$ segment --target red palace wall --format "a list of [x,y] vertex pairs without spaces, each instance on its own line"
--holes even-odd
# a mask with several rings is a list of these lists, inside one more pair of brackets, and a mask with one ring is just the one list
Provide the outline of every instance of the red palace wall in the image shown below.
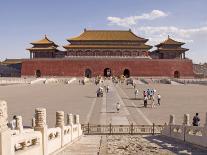
[[21,75],[24,76],[35,76],[36,69],[41,71],[41,76],[84,76],[84,73],[87,68],[92,71],[92,76],[103,75],[105,68],[109,68],[112,70],[112,74],[116,76],[122,75],[124,70],[127,69],[130,71],[130,76],[162,76],[173,77],[175,71],[179,71],[181,77],[194,77],[192,61],[190,60],[182,60],[174,59],[170,60],[164,59],[160,60],[156,59],[135,59],[131,58],[127,59],[126,58],[122,59],[118,59],[94,58],[70,58],[68,59],[35,59],[27,60],[22,62],[22,66]]

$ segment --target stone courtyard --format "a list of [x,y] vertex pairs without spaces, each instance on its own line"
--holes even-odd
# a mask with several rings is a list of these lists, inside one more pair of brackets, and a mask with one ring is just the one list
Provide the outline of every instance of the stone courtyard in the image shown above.
[[[47,107],[47,119],[49,126],[54,125],[55,116],[54,115],[57,110],[63,110],[69,113],[80,114],[80,121],[83,125],[84,123],[99,124],[128,124],[132,123],[137,124],[149,124],[153,123],[162,125],[166,122],[168,122],[169,114],[174,114],[176,117],[176,123],[181,124],[184,113],[188,113],[192,116],[198,111],[201,118],[201,124],[204,124],[205,120],[205,114],[207,106],[205,102],[207,98],[206,94],[207,90],[207,86],[197,85],[179,85],[157,84],[139,84],[138,81],[136,86],[139,91],[137,99],[134,98],[134,89],[131,85],[119,84],[115,86],[109,81],[105,81],[105,85],[110,85],[110,91],[101,98],[96,98],[96,91],[99,86],[91,83],[84,85],[79,84],[78,80],[77,80],[70,84],[36,84],[32,85],[28,84],[8,85],[0,86],[0,96],[2,100],[8,101],[9,115],[10,120],[13,115],[22,115],[24,119],[24,126],[31,126],[31,114],[33,113],[33,109],[37,107]],[[142,92],[148,88],[153,88],[157,90],[157,93],[160,93],[162,97],[161,106],[157,106],[154,108],[143,108]],[[121,109],[119,113],[116,112],[116,104],[118,101],[121,105]],[[193,121],[191,117],[189,121]]]
[[[55,125],[55,112],[58,110],[63,110],[67,113],[80,114],[80,122],[83,124],[96,124],[129,125],[132,123],[135,125],[150,125],[153,123],[163,125],[164,123],[169,121],[169,114],[174,114],[176,117],[176,124],[182,124],[183,114],[188,113],[191,115],[190,121],[192,121],[192,116],[197,112],[199,112],[201,119],[201,125],[204,125],[205,121],[206,106],[205,104],[207,87],[200,85],[164,84],[144,84],[138,80],[136,80],[136,87],[139,91],[139,95],[135,99],[133,86],[120,83],[115,85],[109,80],[105,80],[102,84],[96,85],[92,82],[88,82],[84,85],[80,84],[78,78],[69,84],[60,83],[42,84],[23,84],[1,85],[0,88],[1,99],[8,101],[9,119],[11,119],[13,115],[20,115],[24,118],[23,126],[31,126],[31,118],[33,111],[36,107],[43,107],[47,108],[47,123],[50,127]],[[98,152],[103,155],[108,154],[173,154],[207,154],[206,150],[202,148],[198,148],[180,141],[177,141],[161,136],[122,135],[124,136],[118,135],[102,136],[98,135],[94,136],[84,136],[80,140],[58,152],[55,153],[59,155],[74,154],[94,155]],[[156,93],[160,93],[162,98],[160,107],[156,104],[155,108],[151,108],[150,103],[147,108],[143,108],[143,91],[149,88],[156,89]],[[96,93],[97,88],[101,86],[103,87],[109,85],[110,88],[108,93],[104,92],[103,97],[97,98]],[[119,102],[121,106],[120,112],[116,112],[116,103]]]

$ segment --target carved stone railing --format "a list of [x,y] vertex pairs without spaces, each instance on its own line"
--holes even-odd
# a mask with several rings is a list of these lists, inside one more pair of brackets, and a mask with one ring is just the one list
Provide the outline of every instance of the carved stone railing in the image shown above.
[[[189,114],[185,114],[184,116],[183,123],[182,125],[175,125],[175,120],[174,115],[171,115],[170,117],[170,121],[168,125],[167,124],[165,125],[163,130],[162,131],[162,135],[173,138],[181,140],[187,142],[204,147],[207,147],[207,128],[206,123],[204,127],[198,126],[190,126],[189,119]],[[207,122],[207,117],[206,120]]]
[[29,84],[30,82],[31,81],[35,78],[23,78],[9,77],[0,77],[0,85],[3,84]]
[[32,119],[33,121],[31,129],[24,129],[22,123],[22,116],[17,116],[16,130],[10,130],[7,126],[8,121],[7,106],[6,102],[0,100],[0,155],[46,155],[57,152],[65,146],[73,142],[79,138],[82,134],[81,126],[79,122],[79,115],[71,115],[73,114],[68,115],[68,120],[65,126],[64,119],[64,111],[56,111],[56,128],[48,128],[46,120],[46,109],[42,108],[35,108],[35,118]]
[[36,152],[38,154],[42,154],[42,136],[40,132],[33,132],[31,133],[24,133],[12,136],[11,138],[12,144],[11,150],[13,154],[12,155],[24,153],[25,154],[31,154],[32,152]]
[[85,134],[91,135],[102,134],[106,135],[115,134],[129,134],[133,135],[138,134],[152,134],[152,135],[156,134],[160,134],[162,129],[163,129],[163,125],[155,125],[154,123],[151,125],[132,125],[134,124],[128,125],[114,125],[110,124],[106,125],[102,125],[86,124],[82,124],[82,130],[84,133]]
[[48,154],[49,154],[56,151],[57,150],[61,148],[61,128],[57,127],[55,128],[49,128],[48,130],[48,134],[47,132],[48,136],[48,145],[47,143],[48,150]]

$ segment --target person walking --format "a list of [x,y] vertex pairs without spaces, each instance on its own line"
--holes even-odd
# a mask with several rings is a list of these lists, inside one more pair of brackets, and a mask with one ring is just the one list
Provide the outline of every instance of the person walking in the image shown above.
[[121,103],[117,102],[116,107],[117,112],[119,112],[120,108],[120,104]]
[[135,93],[134,91],[135,95],[135,100],[137,95],[138,96],[139,91],[137,90],[139,89],[135,89]]
[[109,91],[109,86],[107,85],[106,90],[107,94]]
[[199,126],[200,123],[200,119],[198,115],[199,115],[197,112],[196,114],[193,118],[193,126]]
[[147,108],[147,101],[148,99],[146,95],[144,98],[144,107]]
[[160,105],[161,97],[161,95],[159,93],[157,96],[158,105]]
[[154,100],[154,96],[151,96],[151,108],[154,108],[155,107]]
[[17,119],[15,114],[13,117],[13,118],[9,124],[9,127],[12,129],[10,130],[15,130],[17,125]]

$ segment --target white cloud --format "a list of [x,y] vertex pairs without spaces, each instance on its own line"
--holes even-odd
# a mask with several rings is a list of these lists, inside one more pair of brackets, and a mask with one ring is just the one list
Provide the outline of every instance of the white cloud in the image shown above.
[[176,39],[180,41],[188,42],[189,43],[193,42],[195,38],[205,36],[206,38],[207,32],[207,27],[193,28],[180,28],[173,26],[166,26],[156,27],[145,26],[141,27],[134,27],[133,30],[136,34],[141,34],[148,38],[151,38],[150,41],[156,43],[161,41],[167,38],[168,34],[169,35]]
[[183,46],[190,49],[190,51],[186,53],[189,58],[193,59],[193,61],[197,63],[202,62],[207,62],[207,56],[206,52],[207,46],[207,26],[194,28],[181,28],[173,26],[166,26],[154,27],[146,26],[138,27],[140,26],[136,26],[132,28],[133,32],[139,36],[144,37],[149,39],[149,40],[148,44],[153,45],[157,44],[161,42],[166,39],[169,34],[173,39],[187,43]]
[[136,25],[139,20],[153,20],[159,18],[168,16],[168,14],[162,11],[158,10],[154,10],[149,13],[145,13],[139,16],[131,16],[123,18],[117,17],[107,17],[107,21],[108,20],[110,25],[115,25],[127,27],[134,25]]
[[143,14],[139,16],[132,16],[123,18],[117,17],[109,17],[107,18],[109,23],[109,25],[113,25],[132,29],[133,32],[139,36],[149,39],[149,40],[148,44],[153,45],[155,45],[161,42],[166,39],[169,34],[173,39],[187,43],[183,46],[190,49],[190,51],[186,53],[189,58],[193,59],[193,61],[197,63],[202,62],[207,62],[207,56],[206,52],[207,46],[207,27],[206,25],[194,28],[182,28],[174,26],[159,26],[155,27],[151,26],[142,26],[138,25],[139,21],[142,20],[153,20],[159,18],[168,16],[168,14],[162,11],[158,10],[153,10],[152,12]]

